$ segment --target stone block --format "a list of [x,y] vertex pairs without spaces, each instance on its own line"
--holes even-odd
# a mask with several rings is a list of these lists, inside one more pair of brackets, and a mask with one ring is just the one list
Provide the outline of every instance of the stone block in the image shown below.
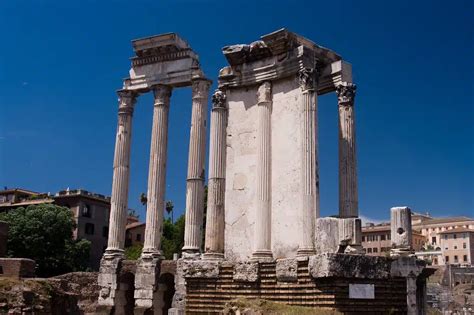
[[312,256],[309,259],[308,269],[313,278],[337,277],[371,279],[385,279],[390,277],[391,273],[391,258],[373,256],[357,255],[337,254],[325,253]]
[[422,273],[423,269],[427,266],[425,262],[414,257],[401,256],[392,260],[391,267],[391,277],[415,277]]
[[320,254],[323,253],[336,253],[339,248],[339,220],[341,219],[330,217],[316,219],[315,226],[315,245],[316,253]]
[[22,278],[35,277],[35,269],[36,265],[34,260],[23,258],[0,258],[0,276],[5,277]]
[[298,261],[295,259],[281,259],[276,261],[276,273],[277,281],[282,282],[297,282],[297,273]]
[[182,259],[181,262],[181,266],[184,278],[218,278],[219,274],[219,261],[197,260],[190,260]]
[[234,265],[234,270],[233,279],[234,281],[249,282],[254,282],[258,281],[259,277],[259,266],[258,262],[239,262]]

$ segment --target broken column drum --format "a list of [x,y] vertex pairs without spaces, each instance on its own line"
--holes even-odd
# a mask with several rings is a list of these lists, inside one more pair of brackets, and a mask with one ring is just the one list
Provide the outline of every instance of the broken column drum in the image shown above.
[[412,246],[412,233],[411,210],[409,207],[392,207],[391,210],[391,241],[392,245],[391,256],[410,255],[414,254]]
[[117,132],[109,229],[109,243],[101,263],[99,282],[101,289],[98,305],[110,311],[114,305],[116,315],[122,311],[119,306],[124,304],[116,300],[121,284],[117,282],[123,256],[128,195],[131,133],[131,119],[136,96],[152,91],[154,95],[153,120],[148,181],[146,226],[143,252],[137,264],[135,279],[135,304],[136,312],[141,313],[148,309],[161,310],[161,304],[155,297],[160,294],[158,281],[160,262],[162,258],[160,244],[162,231],[164,207],[169,114],[171,90],[175,88],[193,86],[192,114],[189,161],[187,211],[186,231],[192,235],[190,242],[193,251],[199,252],[202,230],[194,227],[192,218],[196,218],[194,225],[200,225],[202,221],[202,208],[204,200],[203,186],[206,133],[207,99],[210,83],[200,69],[198,57],[184,40],[172,33],[134,40],[132,43],[135,53],[130,71],[130,77],[124,80],[123,87],[119,92],[120,99],[119,114],[119,126]]

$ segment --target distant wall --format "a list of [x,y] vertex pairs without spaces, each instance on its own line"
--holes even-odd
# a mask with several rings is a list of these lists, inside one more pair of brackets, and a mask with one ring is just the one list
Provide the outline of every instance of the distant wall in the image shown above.
[[7,222],[1,221],[0,222],[0,257],[4,257],[6,256],[7,248],[7,244],[8,232],[9,226]]
[[0,277],[7,277],[20,278],[35,277],[35,267],[36,265],[34,260],[23,258],[0,258]]

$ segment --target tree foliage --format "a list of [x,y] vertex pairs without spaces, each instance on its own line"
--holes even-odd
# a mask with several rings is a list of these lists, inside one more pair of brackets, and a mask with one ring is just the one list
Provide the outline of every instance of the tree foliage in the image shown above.
[[175,223],[172,223],[170,219],[166,219],[163,226],[162,245],[162,250],[164,255],[166,259],[173,259],[173,253],[181,253],[181,250],[184,245],[184,236],[185,220],[185,216],[181,215],[176,221]]
[[31,205],[26,208],[20,207],[9,212],[0,214],[0,219],[9,223],[9,230],[7,243],[8,253],[8,257],[29,258],[35,260],[37,265],[36,272],[38,276],[47,277],[74,271],[86,270],[91,245],[88,240],[73,240],[73,231],[75,227],[75,223],[72,212],[67,208],[49,204],[40,204],[38,205]]
[[136,244],[126,248],[125,251],[125,256],[127,260],[138,260],[139,256],[140,257],[143,247],[144,246],[140,244]]

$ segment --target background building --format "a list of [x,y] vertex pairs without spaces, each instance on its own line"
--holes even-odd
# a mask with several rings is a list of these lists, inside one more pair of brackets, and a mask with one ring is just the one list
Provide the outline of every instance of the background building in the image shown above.
[[[365,227],[362,228],[362,245],[368,255],[377,256],[381,256],[385,255],[389,253],[391,248],[391,229],[389,223],[384,223],[376,225],[371,223],[367,223]],[[421,250],[426,242],[426,238],[420,233],[416,231],[413,231],[412,245],[415,250]]]
[[9,211],[18,207],[26,207],[30,205],[39,204],[50,203],[69,208],[73,213],[76,224],[76,228],[73,233],[75,239],[86,239],[91,242],[91,246],[89,266],[94,270],[98,270],[101,257],[107,245],[109,216],[110,210],[110,198],[103,195],[94,193],[81,189],[60,191],[54,195],[41,193],[19,188],[7,189],[0,191],[0,211]]

